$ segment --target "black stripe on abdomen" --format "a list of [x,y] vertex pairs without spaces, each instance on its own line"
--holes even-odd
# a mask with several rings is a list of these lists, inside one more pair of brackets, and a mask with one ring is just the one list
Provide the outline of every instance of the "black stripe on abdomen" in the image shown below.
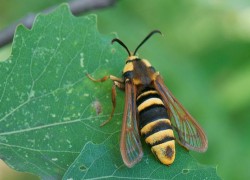
[[166,109],[163,105],[153,105],[149,107],[144,109],[141,111],[139,113],[140,128],[144,127],[147,124],[156,120],[161,119],[168,119],[168,115]]
[[150,129],[151,127],[150,131],[146,132],[142,134],[145,139],[151,135],[160,131],[166,130],[168,129],[172,129],[172,127],[170,123],[170,122],[163,121],[168,119],[162,119],[162,121],[157,120],[160,122],[154,121],[156,123],[153,125],[151,125]]

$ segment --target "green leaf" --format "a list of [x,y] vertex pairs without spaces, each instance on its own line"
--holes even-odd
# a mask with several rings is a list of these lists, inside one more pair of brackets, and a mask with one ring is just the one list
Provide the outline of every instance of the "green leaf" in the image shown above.
[[196,161],[182,148],[178,147],[176,161],[172,166],[167,167],[157,162],[146,145],[144,149],[145,153],[143,160],[133,168],[129,169],[124,166],[119,151],[119,138],[122,115],[124,94],[118,91],[116,113],[112,121],[103,128],[98,126],[108,118],[112,107],[110,98],[111,82],[95,83],[86,78],[86,72],[97,78],[110,74],[119,75],[124,65],[126,53],[120,46],[110,44],[113,35],[107,36],[102,35],[97,31],[96,22],[96,17],[93,15],[77,18],[70,14],[68,6],[62,5],[53,13],[46,15],[38,15],[31,31],[20,25],[16,32],[11,57],[0,64],[0,156],[8,165],[17,170],[25,172],[30,172],[39,176],[43,179],[61,179],[64,174],[65,179],[71,178],[78,179],[82,178],[123,177],[150,178],[159,179],[180,177],[217,178],[215,168],[198,165]]
[[155,158],[147,146],[143,146],[144,152],[144,156],[141,162],[136,165],[130,169],[125,166],[122,161],[120,156],[118,139],[119,133],[115,132],[113,136],[108,140],[102,143],[97,145],[92,143],[87,143],[78,157],[72,165],[70,166],[63,179],[93,179],[91,178],[100,179],[102,178],[107,179],[116,179],[120,178],[133,179],[220,179],[216,174],[216,169],[208,166],[200,165],[197,161],[193,159],[190,155],[183,147],[177,146],[177,156],[174,163],[169,167],[159,163]]

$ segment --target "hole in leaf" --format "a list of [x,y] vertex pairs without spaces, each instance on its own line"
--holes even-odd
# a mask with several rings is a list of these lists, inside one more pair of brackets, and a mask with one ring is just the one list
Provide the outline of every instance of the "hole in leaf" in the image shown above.
[[189,173],[189,169],[183,169],[182,172],[184,174],[188,174]]
[[82,165],[79,167],[80,171],[86,171],[87,167],[84,165]]

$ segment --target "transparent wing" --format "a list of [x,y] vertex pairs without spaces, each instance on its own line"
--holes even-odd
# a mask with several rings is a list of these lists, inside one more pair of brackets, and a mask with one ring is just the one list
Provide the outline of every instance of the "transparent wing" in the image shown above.
[[143,155],[142,146],[141,147],[140,137],[137,124],[136,115],[136,90],[134,86],[130,83],[126,81],[125,88],[126,95],[125,100],[125,104],[123,118],[122,130],[121,134],[120,149],[123,160],[125,164],[129,167],[131,167],[140,161]]
[[187,148],[191,150],[194,150],[200,152],[204,152],[207,150],[208,144],[207,138],[204,132],[200,126],[195,120],[181,104],[172,94],[164,84],[163,80],[159,75],[154,82],[154,85],[156,89],[163,99],[163,100],[169,111],[169,113],[173,126],[177,132],[181,144]]

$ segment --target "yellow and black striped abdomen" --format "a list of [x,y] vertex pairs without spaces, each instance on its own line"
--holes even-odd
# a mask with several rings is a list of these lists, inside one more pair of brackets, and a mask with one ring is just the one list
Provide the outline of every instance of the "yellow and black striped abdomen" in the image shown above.
[[175,140],[173,130],[168,116],[166,107],[164,105],[157,91],[153,89],[149,88],[142,91],[138,96],[136,102],[139,115],[139,123],[141,135],[145,138],[146,143],[151,146],[151,150],[162,163],[168,165],[172,164],[175,158]]

